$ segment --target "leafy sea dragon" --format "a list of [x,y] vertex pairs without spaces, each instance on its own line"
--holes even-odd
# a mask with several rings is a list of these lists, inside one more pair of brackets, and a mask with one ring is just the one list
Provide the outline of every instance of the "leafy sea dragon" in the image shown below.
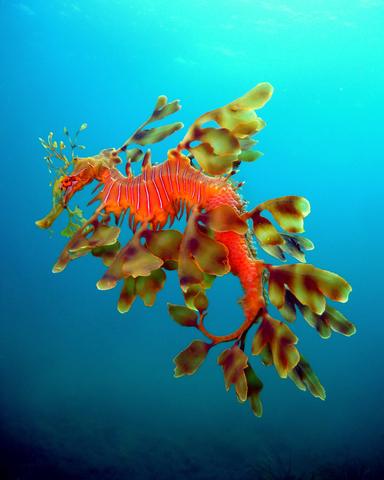
[[[100,258],[108,268],[97,285],[100,290],[114,288],[119,280],[123,280],[118,306],[120,313],[127,312],[138,294],[147,306],[152,306],[166,279],[166,271],[177,270],[186,306],[168,304],[170,316],[180,325],[198,329],[209,341],[195,340],[174,359],[176,377],[193,374],[200,366],[211,348],[221,343],[232,343],[218,356],[218,364],[222,366],[226,389],[234,384],[238,400],[243,404],[249,397],[252,410],[258,417],[263,413],[259,394],[263,385],[252,368],[244,351],[246,337],[252,326],[257,326],[252,342],[252,355],[260,355],[263,364],[269,366],[274,364],[280,377],[290,377],[301,390],[308,388],[313,395],[325,399],[325,391],[306,360],[295,347],[298,339],[291,331],[287,324],[270,316],[267,307],[269,301],[279,310],[285,322],[294,323],[297,309],[308,323],[324,338],[328,338],[333,330],[348,336],[355,332],[355,328],[342,314],[326,303],[325,298],[345,303],[352,287],[340,276],[305,263],[304,251],[313,249],[313,243],[297,234],[303,232],[303,219],[310,211],[308,200],[298,196],[286,196],[264,202],[249,211],[239,192],[240,185],[231,180],[241,162],[254,162],[262,153],[253,149],[257,142],[253,138],[266,124],[256,113],[271,97],[273,90],[270,84],[263,82],[240,98],[221,108],[205,113],[194,122],[176,148],[169,150],[164,163],[152,165],[150,149],[145,153],[139,148],[159,142],[183,127],[180,122],[149,129],[145,128],[148,124],[162,120],[180,109],[178,101],[167,103],[166,96],[160,96],[150,118],[118,149],[110,148],[92,157],[80,158],[74,154],[78,135],[87,125],[80,127],[73,143],[65,128],[72,150],[72,159],[68,160],[63,152],[63,141],[59,147],[50,134],[47,142],[41,140],[47,152],[47,163],[58,172],[53,182],[53,209],[45,218],[35,223],[41,228],[49,228],[64,209],[69,213],[69,225],[62,233],[70,238],[52,271],[61,272],[70,261],[89,253]],[[230,273],[238,277],[245,295],[239,300],[244,312],[244,319],[235,332],[222,336],[214,335],[207,330],[205,323],[208,306],[207,291],[215,278]],[[82,211],[77,207],[72,211],[68,205],[71,198],[94,180],[98,182],[96,195],[90,203],[99,202],[94,214],[86,221],[82,216]],[[302,263],[276,266],[266,263],[257,257],[253,238],[264,251],[283,262],[287,253]],[[118,240],[120,228],[128,212],[128,225],[134,233],[131,239],[123,248]],[[184,232],[170,228],[176,218],[180,219],[184,211],[188,220]],[[141,161],[141,173],[135,177],[131,168],[132,163]],[[262,213],[267,211],[284,231],[279,231]],[[123,162],[119,155],[126,154],[125,175],[116,167]],[[58,167],[53,165],[53,158],[62,160],[65,165]],[[110,225],[112,213],[117,226]],[[218,127],[203,125],[215,121]]]

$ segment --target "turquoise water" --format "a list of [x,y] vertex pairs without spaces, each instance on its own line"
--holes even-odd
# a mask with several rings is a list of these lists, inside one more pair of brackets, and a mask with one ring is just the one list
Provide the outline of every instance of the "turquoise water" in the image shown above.
[[[319,478],[331,478],[329,462],[334,462],[334,472],[351,470],[362,460],[371,470],[363,478],[378,478],[384,455],[382,290],[383,286],[383,151],[384,5],[381,0],[268,1],[89,1],[26,1],[0,2],[1,72],[2,223],[0,373],[1,479],[257,479],[269,469],[279,478],[291,468],[292,479],[305,472],[324,472]],[[270,82],[275,90],[270,102],[258,113],[268,125],[257,137],[264,156],[253,164],[242,164],[238,180],[247,180],[242,192],[252,207],[270,198],[296,194],[309,199],[312,213],[305,219],[305,235],[313,241],[316,249],[307,254],[307,262],[342,275],[354,287],[348,303],[339,308],[358,330],[351,338],[335,334],[325,341],[300,317],[291,329],[300,338],[298,345],[327,391],[324,403],[279,377],[274,367],[263,367],[257,357],[250,361],[265,385],[261,395],[264,416],[256,418],[247,404],[239,405],[233,387],[227,393],[215,350],[193,376],[174,379],[172,359],[196,337],[195,333],[174,323],[167,313],[166,302],[183,303],[176,277],[172,275],[152,308],[146,308],[138,298],[128,314],[117,312],[118,289],[100,292],[95,285],[105,271],[100,261],[87,257],[72,262],[62,274],[50,273],[66,241],[60,234],[66,220],[55,223],[52,238],[33,224],[51,210],[50,180],[39,139],[53,132],[56,140],[64,140],[63,127],[74,133],[84,121],[89,127],[79,137],[87,155],[94,155],[104,148],[119,147],[150,114],[159,95],[180,100],[183,107],[174,117],[188,126],[201,114],[236,99],[261,82]],[[217,279],[211,292],[209,322],[218,334],[228,333],[243,320],[237,300],[241,292],[236,278]],[[182,140],[185,129],[152,149],[153,161],[163,162],[167,150]],[[83,208],[92,196],[90,187],[76,200]]]

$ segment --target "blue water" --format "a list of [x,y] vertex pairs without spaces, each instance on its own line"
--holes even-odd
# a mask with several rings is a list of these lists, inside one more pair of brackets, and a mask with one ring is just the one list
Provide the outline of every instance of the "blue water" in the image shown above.
[[[241,1],[121,0],[0,2],[1,43],[0,112],[2,220],[0,374],[0,480],[77,479],[257,479],[269,469],[280,479],[288,469],[293,478],[323,469],[323,478],[331,478],[329,461],[346,473],[362,460],[371,470],[363,478],[379,478],[380,462],[384,466],[383,353],[383,168],[384,6],[382,0]],[[270,198],[293,194],[305,196],[311,203],[311,214],[305,220],[306,234],[317,247],[307,255],[308,262],[343,276],[353,287],[349,302],[339,308],[356,326],[357,334],[348,338],[335,333],[325,341],[300,317],[291,328],[300,339],[298,345],[327,391],[325,402],[297,389],[292,381],[280,379],[274,367],[263,367],[258,357],[250,361],[265,385],[261,395],[264,415],[256,419],[248,404],[239,405],[233,387],[226,393],[221,368],[216,364],[217,347],[193,376],[174,379],[172,359],[196,337],[196,332],[175,324],[167,313],[166,302],[183,303],[176,277],[171,275],[153,308],[145,308],[139,297],[127,315],[117,312],[118,289],[100,292],[95,285],[106,269],[99,260],[89,256],[72,262],[62,274],[52,274],[51,269],[67,240],[59,234],[66,220],[57,220],[52,237],[34,224],[51,210],[50,176],[38,138],[53,132],[56,140],[65,140],[63,126],[73,133],[84,121],[89,125],[80,138],[87,155],[94,155],[104,148],[119,147],[150,114],[159,95],[181,100],[183,108],[174,118],[188,126],[203,112],[225,105],[265,80],[276,89],[270,102],[258,112],[268,125],[257,137],[264,156],[253,164],[242,164],[238,180],[247,180],[242,193],[254,206]],[[236,278],[216,279],[210,297],[209,322],[218,334],[225,334],[243,321],[237,299],[241,292]],[[152,149],[154,161],[163,162],[167,150],[183,138],[183,130]],[[90,188],[78,200],[84,208],[90,197]]]

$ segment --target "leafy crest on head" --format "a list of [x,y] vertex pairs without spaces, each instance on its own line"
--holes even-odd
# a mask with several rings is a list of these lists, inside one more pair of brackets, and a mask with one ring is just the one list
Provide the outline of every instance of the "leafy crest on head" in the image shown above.
[[[43,140],[44,139],[39,138],[43,146],[48,154],[45,158],[47,162],[49,172],[51,172],[51,168],[56,170],[57,174],[53,180],[51,181],[50,186],[58,179],[59,175],[65,176],[69,174],[68,168],[75,163],[76,159],[74,152],[76,147],[83,149],[86,148],[82,145],[77,145],[76,143],[79,132],[83,130],[88,126],[85,122],[77,132],[73,144],[66,128],[64,126],[64,132],[68,137],[71,147],[72,153],[72,158],[70,162],[63,153],[64,148],[66,148],[65,144],[60,140],[60,151],[56,150],[58,146],[56,141],[52,142],[53,135],[52,131],[48,137],[48,143]],[[52,158],[58,158],[64,162],[64,166],[60,167],[54,166],[53,163]]]
[[[88,126],[85,122],[77,132],[73,143],[65,126],[64,131],[68,138],[71,146],[71,161],[69,161],[63,152],[65,145],[61,140],[60,142],[59,149],[56,141],[52,141],[53,133],[50,132],[47,142],[40,138],[39,139],[48,154],[45,158],[48,165],[48,169],[51,174],[53,168],[56,172],[54,179],[50,182],[50,186],[53,186],[53,208],[49,215],[43,220],[36,222],[38,226],[48,228],[51,235],[52,231],[49,227],[60,214],[64,208],[68,211],[69,217],[69,221],[67,227],[60,233],[64,236],[71,237],[76,230],[86,221],[83,217],[83,212],[76,206],[72,212],[63,201],[62,180],[70,174],[69,169],[76,164],[76,158],[74,152],[76,147],[82,149],[86,148],[82,145],[77,145],[76,143],[79,132],[83,130]],[[53,157],[62,160],[64,164],[63,166],[55,166],[53,163]]]

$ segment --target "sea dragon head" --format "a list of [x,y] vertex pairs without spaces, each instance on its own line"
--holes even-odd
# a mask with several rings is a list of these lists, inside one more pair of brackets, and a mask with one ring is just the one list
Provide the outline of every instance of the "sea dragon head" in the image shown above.
[[81,190],[95,179],[103,184],[110,174],[109,172],[111,167],[122,161],[117,155],[115,149],[111,148],[102,151],[97,155],[93,157],[82,158],[76,157],[75,159],[74,167],[71,173],[61,178],[61,183],[59,186],[63,192],[62,199],[65,206],[75,193]]
[[[112,148],[104,150],[99,154],[92,157],[81,158],[74,155],[74,147],[85,148],[76,144],[77,134],[87,126],[84,124],[77,133],[73,144],[66,129],[63,130],[68,136],[72,149],[72,158],[69,162],[63,153],[64,145],[62,141],[58,150],[57,143],[52,141],[52,132],[48,138],[48,143],[40,139],[48,154],[46,158],[49,167],[56,170],[57,174],[51,185],[53,184],[53,208],[46,217],[41,220],[36,222],[36,225],[43,229],[49,229],[53,223],[63,210],[67,210],[70,216],[69,229],[65,235],[76,228],[82,220],[82,212],[77,208],[72,212],[67,206],[69,201],[75,193],[81,190],[95,179],[104,184],[111,167],[121,162],[116,150]],[[64,162],[64,166],[58,167],[53,165],[52,158],[58,158]]]

